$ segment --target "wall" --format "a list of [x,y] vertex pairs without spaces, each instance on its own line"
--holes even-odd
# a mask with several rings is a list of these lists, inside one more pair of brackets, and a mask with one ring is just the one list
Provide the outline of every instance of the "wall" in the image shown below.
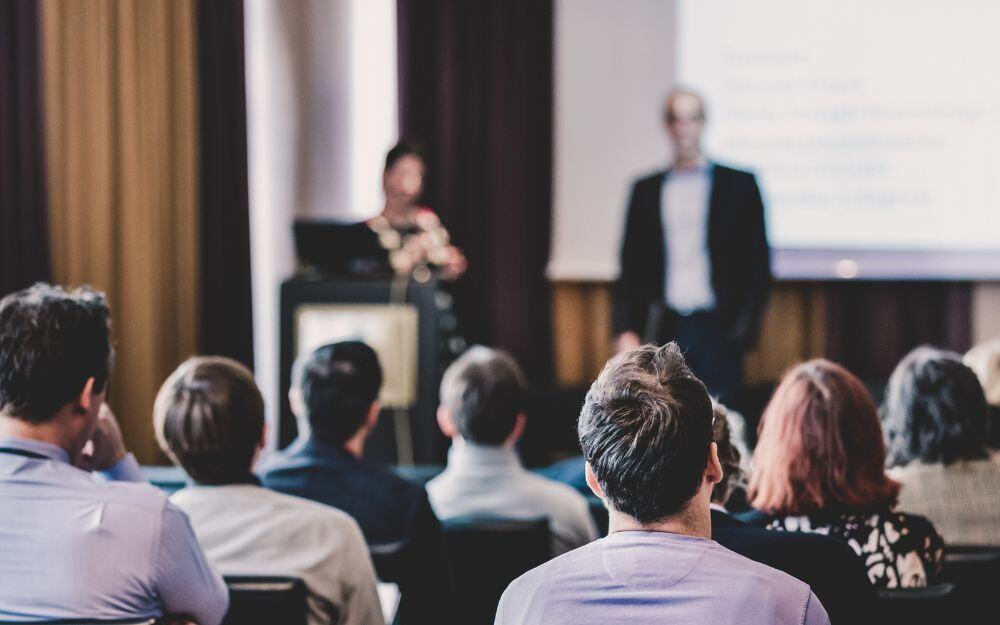
[[295,265],[292,225],[296,217],[358,222],[381,209],[381,169],[385,153],[397,138],[395,0],[247,0],[245,15],[247,62],[247,98],[254,317],[255,371],[267,404],[269,418],[276,424],[279,388],[278,365],[279,290],[281,282],[292,275]]

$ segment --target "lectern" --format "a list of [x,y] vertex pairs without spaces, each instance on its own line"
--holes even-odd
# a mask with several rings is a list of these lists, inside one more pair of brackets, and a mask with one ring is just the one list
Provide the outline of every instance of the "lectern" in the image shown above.
[[402,464],[438,464],[443,461],[446,444],[436,425],[436,415],[440,369],[442,311],[449,308],[449,297],[434,278],[422,283],[405,276],[385,279],[366,279],[354,277],[295,277],[284,282],[281,289],[280,356],[281,417],[278,435],[279,445],[283,448],[295,438],[297,429],[288,399],[294,361],[299,354],[329,343],[345,340],[363,340],[375,349],[384,373],[384,382],[379,400],[382,408],[378,424],[367,442],[365,454],[369,459]]

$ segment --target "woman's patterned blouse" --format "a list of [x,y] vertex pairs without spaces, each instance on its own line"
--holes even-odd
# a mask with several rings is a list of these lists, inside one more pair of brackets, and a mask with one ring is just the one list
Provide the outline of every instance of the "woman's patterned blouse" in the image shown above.
[[931,523],[921,516],[889,511],[873,513],[859,513],[835,515],[792,516],[773,520],[766,528],[774,530],[809,532],[826,535],[845,541],[864,560],[871,583],[878,588],[904,588],[924,586],[933,581],[941,569],[944,550],[943,541]]

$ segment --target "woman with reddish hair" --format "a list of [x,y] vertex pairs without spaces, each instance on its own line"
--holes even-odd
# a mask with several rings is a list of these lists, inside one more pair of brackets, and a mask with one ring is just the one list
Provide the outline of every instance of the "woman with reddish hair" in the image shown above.
[[885,474],[886,452],[876,406],[864,385],[843,367],[821,358],[796,366],[784,376],[762,417],[749,489],[752,506],[769,516],[768,529],[821,533],[846,541],[867,565],[869,580],[878,588],[924,587],[940,570],[944,544],[931,523],[924,518],[894,511],[901,486]]

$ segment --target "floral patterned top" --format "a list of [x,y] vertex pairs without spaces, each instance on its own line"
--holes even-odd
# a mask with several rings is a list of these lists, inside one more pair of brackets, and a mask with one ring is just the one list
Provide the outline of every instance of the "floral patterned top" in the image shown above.
[[925,586],[940,573],[944,551],[944,543],[932,524],[922,516],[889,511],[884,512],[831,515],[794,516],[772,520],[767,528],[772,530],[809,532],[826,535],[845,541],[864,560],[870,582],[877,588],[904,588]]

